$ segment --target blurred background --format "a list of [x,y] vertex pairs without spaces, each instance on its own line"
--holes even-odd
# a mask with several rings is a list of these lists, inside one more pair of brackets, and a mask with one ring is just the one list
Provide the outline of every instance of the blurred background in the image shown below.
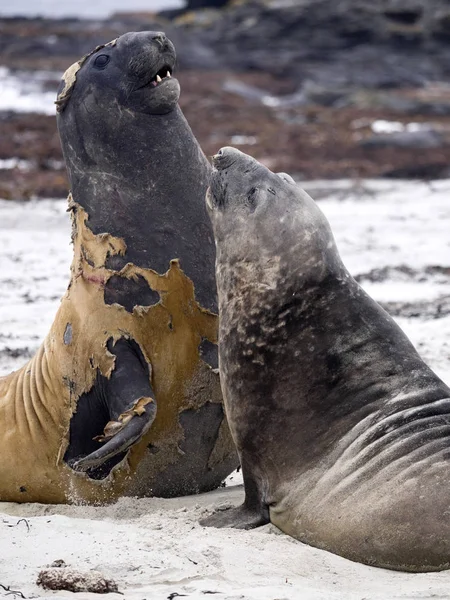
[[426,360],[450,383],[450,0],[214,0],[126,0],[0,0],[0,374],[20,365],[33,354],[48,329],[67,284],[71,256],[69,220],[65,212],[68,187],[56,126],[54,101],[59,80],[65,69],[93,48],[131,30],[163,30],[176,43],[182,108],[206,155],[213,155],[223,145],[233,145],[256,157],[271,169],[291,173],[320,204],[329,219],[345,264],[360,283],[398,320]]
[[58,81],[66,68],[97,45],[130,30],[164,30],[175,43],[178,54],[178,75],[182,88],[181,105],[205,153],[212,154],[222,145],[234,145],[252,154],[274,169],[287,171],[302,179],[379,177],[430,179],[450,177],[450,1],[444,0],[278,0],[250,1],[164,0],[90,0],[69,1],[43,0],[0,0],[0,198],[64,197],[68,189],[56,129],[53,104]]

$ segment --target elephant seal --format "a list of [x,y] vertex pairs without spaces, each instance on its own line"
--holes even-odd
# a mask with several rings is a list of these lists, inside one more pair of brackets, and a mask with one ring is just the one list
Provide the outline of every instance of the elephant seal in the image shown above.
[[298,540],[362,563],[385,568],[417,572],[447,569],[450,564],[450,389],[429,369],[392,318],[362,290],[344,267],[327,220],[312,199],[286,176],[274,174],[254,159],[234,149],[225,147],[214,158],[215,169],[207,196],[217,247],[216,271],[219,299],[219,362],[226,413],[241,460],[246,500],[242,506],[212,515],[202,523],[215,527],[232,526],[245,529],[271,522]]
[[209,490],[219,485],[238,463],[224,414],[217,365],[217,305],[214,271],[215,249],[211,226],[203,201],[211,168],[178,106],[179,83],[172,75],[176,57],[173,45],[162,32],[127,33],[92,52],[68,69],[63,77],[57,98],[57,121],[71,187],[69,210],[72,215],[74,255],[69,286],[48,336],[34,358],[20,370],[0,380],[0,447],[3,455],[0,470],[0,500],[52,502],[108,502],[123,494],[172,496]]

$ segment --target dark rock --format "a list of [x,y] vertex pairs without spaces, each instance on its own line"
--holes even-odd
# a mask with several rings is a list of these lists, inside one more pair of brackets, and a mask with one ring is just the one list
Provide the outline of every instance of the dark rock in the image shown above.
[[377,134],[362,140],[359,144],[364,147],[388,147],[386,146],[405,148],[416,148],[420,149],[437,148],[443,146],[443,138],[438,132],[431,130],[424,130],[420,131],[411,131],[397,132],[385,134]]
[[450,10],[449,8],[443,9],[438,12],[433,20],[431,27],[431,35],[438,41],[444,43],[450,43]]
[[[214,154],[219,146],[235,144],[276,170],[290,172],[305,178],[375,177],[379,176],[429,178],[450,176],[450,92],[444,84],[450,74],[450,45],[446,39],[450,3],[446,0],[301,0],[242,0],[220,9],[211,2],[208,10],[186,11],[173,21],[148,13],[122,13],[103,20],[0,18],[0,63],[19,73],[36,71],[55,72],[39,83],[48,91],[55,90],[60,75],[69,65],[98,44],[110,40],[129,30],[164,29],[177,47],[180,68],[177,73],[182,87],[181,105],[206,154]],[[0,159],[18,158],[19,168],[0,167],[0,198],[65,197],[68,187],[54,117],[8,113],[0,114]],[[405,123],[431,121],[430,131],[374,135],[369,126],[377,118]]]
[[299,86],[308,80],[330,90],[334,87],[353,87],[388,88],[406,86],[421,86],[430,81],[445,81],[450,73],[450,9],[447,0],[388,0],[370,3],[365,0],[305,0],[288,3],[251,0],[228,5],[219,11],[225,0],[191,0],[186,7],[190,10],[210,6],[215,10],[198,10],[180,15],[175,21],[147,13],[116,14],[109,20],[46,19],[0,18],[0,62],[22,68],[51,61],[62,69],[100,43],[108,41],[129,30],[164,29],[177,47],[180,64],[183,68],[202,69],[228,68],[241,71],[258,70],[271,73],[275,76],[295,79]]
[[407,0],[403,2],[385,1],[370,3],[360,0],[305,0],[281,5],[275,2],[258,2],[253,0],[229,6],[222,14],[221,18],[205,22],[200,13],[180,25],[194,31],[198,38],[216,52],[230,68],[244,70],[255,69],[268,70],[274,74],[294,77],[299,81],[306,79],[325,85],[384,87],[395,87],[409,85],[423,85],[428,81],[445,80],[449,73],[449,46],[432,32],[446,32],[447,22],[443,9],[448,7],[444,0]]
[[414,4],[408,8],[402,10],[401,7],[392,6],[383,11],[383,15],[385,16],[387,20],[404,25],[414,25],[420,20],[423,15],[423,8],[418,3],[415,7]]
[[379,268],[375,268],[368,272],[359,274],[354,277],[358,283],[362,283],[365,281],[376,282],[378,283],[393,279],[403,281],[417,280],[419,276],[419,272],[406,265],[400,265],[395,267],[389,266]]
[[399,317],[410,318],[433,319],[437,319],[445,317],[450,314],[450,297],[445,296],[433,301],[401,302],[390,302],[380,303],[383,307],[390,315]]
[[202,8],[219,8],[225,6],[228,2],[228,0],[187,0],[186,5],[186,10],[196,10]]
[[437,97],[426,100],[415,97],[409,97],[401,96],[393,93],[379,98],[379,103],[386,108],[402,114],[412,115],[437,116],[450,116],[450,97]]
[[385,170],[381,170],[380,175],[383,177],[395,179],[419,179],[427,181],[435,179],[445,179],[450,177],[450,166],[448,161],[435,162],[431,161],[426,161],[422,164],[418,164],[411,160],[411,163],[396,168],[392,168]]

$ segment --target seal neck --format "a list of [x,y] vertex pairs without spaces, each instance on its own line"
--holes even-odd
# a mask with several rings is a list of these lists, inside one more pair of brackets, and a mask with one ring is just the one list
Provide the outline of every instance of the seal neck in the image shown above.
[[196,284],[196,296],[203,307],[217,311],[214,271],[215,249],[211,227],[204,200],[211,168],[178,105],[175,110],[165,115],[122,114],[115,130],[103,128],[85,133],[82,152],[75,152],[69,138],[75,137],[75,132],[65,129],[61,136],[74,200],[88,215],[87,225],[93,234],[107,233],[123,241],[127,249],[124,255],[111,256],[105,265],[109,268],[119,270],[129,263],[164,274],[169,268],[171,259],[180,259],[181,268]]

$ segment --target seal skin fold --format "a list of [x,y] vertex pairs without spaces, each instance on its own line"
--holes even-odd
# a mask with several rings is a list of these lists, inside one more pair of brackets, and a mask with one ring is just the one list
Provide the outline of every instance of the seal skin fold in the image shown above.
[[228,420],[241,459],[246,497],[243,506],[210,515],[203,523],[208,526],[250,528],[271,521],[286,533],[306,543],[373,566],[416,572],[447,569],[450,565],[450,390],[429,368],[391,317],[361,289],[342,264],[327,220],[312,199],[284,174],[277,175],[237,149],[223,148],[214,158],[215,168],[206,200],[217,244],[216,270],[220,315],[219,343],[221,380]]
[[69,210],[72,218],[74,254],[69,285],[48,336],[32,360],[20,370],[0,379],[0,500],[23,502],[109,502],[121,495],[154,495],[169,496],[206,491],[217,487],[239,462],[224,414],[217,365],[217,303],[214,270],[215,250],[211,227],[203,201],[211,169],[178,106],[179,84],[172,75],[176,57],[174,47],[162,32],[129,33],[95,50],[66,71],[57,98],[57,121],[70,182]]

